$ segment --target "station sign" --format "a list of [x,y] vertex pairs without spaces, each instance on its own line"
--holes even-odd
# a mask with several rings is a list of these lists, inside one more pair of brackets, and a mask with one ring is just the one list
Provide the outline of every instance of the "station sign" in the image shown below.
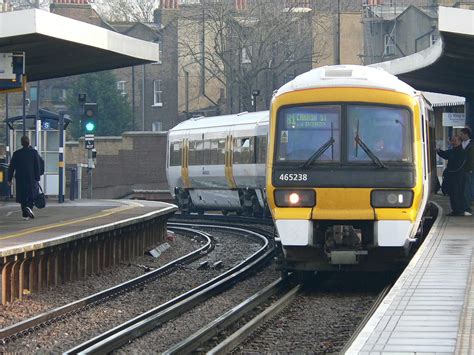
[[95,148],[94,135],[85,135],[85,149],[87,149],[91,150]]
[[465,127],[465,113],[446,113],[446,112],[442,114],[442,125],[446,127],[453,127],[457,128],[461,127],[461,128]]
[[24,53],[0,53],[0,92],[4,93],[11,92],[19,92],[25,89],[26,83],[24,72],[25,70]]
[[16,78],[16,73],[14,72],[13,61],[13,53],[0,53],[0,79],[5,80],[15,80]]

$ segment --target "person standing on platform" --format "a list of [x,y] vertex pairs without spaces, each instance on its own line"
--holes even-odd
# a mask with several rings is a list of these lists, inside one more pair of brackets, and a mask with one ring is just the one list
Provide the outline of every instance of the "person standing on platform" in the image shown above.
[[28,136],[21,136],[21,142],[22,148],[15,151],[11,159],[8,171],[8,183],[11,187],[13,177],[15,177],[16,189],[16,202],[21,203],[22,215],[24,220],[28,220],[35,217],[33,211],[32,211],[35,199],[38,194],[38,189],[40,178],[40,160],[38,152],[30,146],[30,142]]
[[464,209],[467,213],[472,215],[471,203],[474,198],[473,186],[474,182],[473,169],[474,171],[474,142],[471,141],[472,133],[468,127],[461,129],[459,134],[462,140],[462,146],[466,154],[466,162],[464,168]]
[[461,144],[461,140],[460,136],[456,135],[451,139],[452,149],[446,150],[437,149],[437,154],[442,158],[448,161],[444,177],[447,181],[442,182],[447,186],[447,191],[450,198],[450,202],[452,211],[448,216],[465,216],[464,205],[464,199],[463,190],[464,186],[463,182],[464,178],[465,152]]

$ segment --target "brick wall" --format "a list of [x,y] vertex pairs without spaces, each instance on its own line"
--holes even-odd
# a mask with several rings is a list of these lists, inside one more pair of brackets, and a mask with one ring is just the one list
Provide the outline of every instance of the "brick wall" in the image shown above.
[[[166,160],[166,132],[126,132],[120,137],[95,137],[95,144],[97,155],[97,163],[92,175],[93,198],[118,198],[129,195],[134,189],[153,190],[162,190],[167,189],[165,164]],[[75,166],[79,163],[87,163],[83,137],[77,142],[67,142],[65,152],[67,167]],[[87,169],[82,168],[83,197],[87,197]],[[67,181],[69,184],[69,172]]]

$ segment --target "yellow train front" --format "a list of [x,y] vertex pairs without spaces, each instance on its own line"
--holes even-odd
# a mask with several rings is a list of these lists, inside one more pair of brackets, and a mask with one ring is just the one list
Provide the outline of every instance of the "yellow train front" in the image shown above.
[[305,271],[348,270],[383,270],[396,268],[405,264],[412,248],[419,239],[419,231],[430,193],[434,157],[429,139],[434,123],[431,108],[421,94],[395,77],[381,70],[362,66],[325,66],[300,75],[279,89],[272,98],[266,182],[267,198],[277,229],[283,253],[284,269]]

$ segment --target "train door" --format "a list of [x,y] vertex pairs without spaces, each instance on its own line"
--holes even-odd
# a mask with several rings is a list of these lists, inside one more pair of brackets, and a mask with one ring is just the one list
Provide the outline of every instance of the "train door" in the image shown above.
[[[424,101],[423,97],[419,97],[418,101],[419,105],[420,116],[419,119],[421,131],[422,155],[422,197],[421,206],[427,206],[428,199],[431,191],[432,186],[431,181],[431,171],[429,159],[430,159],[429,151],[430,147],[428,128],[429,126],[429,112],[430,108],[426,102]],[[420,226],[421,224],[424,212],[425,212],[423,208],[420,208],[418,214],[416,218],[415,226]]]
[[181,159],[181,175],[183,183],[184,188],[191,188],[191,185],[189,175],[189,139],[187,138],[183,138],[182,142]]

